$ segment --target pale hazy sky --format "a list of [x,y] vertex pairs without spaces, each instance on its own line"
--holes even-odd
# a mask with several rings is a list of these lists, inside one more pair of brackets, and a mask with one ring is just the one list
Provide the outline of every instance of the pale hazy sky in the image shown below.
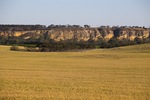
[[0,24],[40,24],[44,25],[57,24],[74,24],[81,25],[88,24],[92,26],[108,25],[112,26],[113,25],[119,25],[136,26],[134,25],[143,26],[150,26],[150,0],[0,0]]

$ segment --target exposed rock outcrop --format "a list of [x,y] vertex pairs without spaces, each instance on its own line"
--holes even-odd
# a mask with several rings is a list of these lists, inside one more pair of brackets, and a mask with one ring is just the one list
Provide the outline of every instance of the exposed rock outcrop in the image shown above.
[[0,36],[11,37],[19,37],[24,39],[35,38],[40,38],[41,36],[45,37],[43,36],[49,37],[49,38],[54,40],[55,41],[66,40],[75,39],[79,41],[81,40],[85,41],[92,40],[96,41],[101,38],[107,41],[114,37],[119,39],[120,40],[125,39],[134,40],[135,38],[144,39],[149,38],[150,36],[150,30],[146,28],[119,28],[115,29],[111,28],[54,28],[52,29],[42,30],[38,30],[20,31],[0,31]]
[[137,28],[125,28],[123,29],[118,29],[114,31],[114,33],[117,39],[118,38],[120,40],[124,39],[128,39],[132,41],[133,40],[136,38],[143,39],[145,39],[149,37],[150,35],[150,30],[149,29]]

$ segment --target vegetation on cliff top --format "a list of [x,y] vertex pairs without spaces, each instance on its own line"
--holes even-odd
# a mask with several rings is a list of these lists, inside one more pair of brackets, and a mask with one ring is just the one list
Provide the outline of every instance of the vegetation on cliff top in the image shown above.
[[[91,28],[91,26],[89,25],[79,26],[81,25],[68,25],[70,24],[66,25],[56,25],[52,24],[48,26],[42,25],[37,24],[39,25],[9,25],[5,24],[7,25],[3,24],[0,24],[0,31],[23,31],[38,30],[46,30],[56,28],[69,28],[67,29],[72,28]],[[114,29],[118,28],[123,29],[128,29],[129,30],[134,28],[135,29],[141,29],[139,30],[144,29],[149,29],[143,26],[142,27],[138,26],[111,26],[113,27],[107,26],[101,26],[97,28],[108,28],[112,29],[110,28]]]

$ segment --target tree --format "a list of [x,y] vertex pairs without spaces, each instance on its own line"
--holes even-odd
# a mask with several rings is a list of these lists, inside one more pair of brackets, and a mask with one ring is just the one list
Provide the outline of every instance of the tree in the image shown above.
[[114,47],[118,47],[119,45],[119,40],[118,39],[113,37],[114,38],[112,38],[108,41],[109,47],[110,48]]
[[90,28],[90,26],[88,25],[84,25],[84,28]]

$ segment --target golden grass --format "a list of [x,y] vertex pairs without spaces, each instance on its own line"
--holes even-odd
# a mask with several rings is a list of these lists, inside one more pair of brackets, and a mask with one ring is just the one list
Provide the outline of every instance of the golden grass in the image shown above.
[[111,49],[104,49],[90,50],[82,52],[24,52],[20,52],[10,51],[8,46],[0,46],[0,100],[31,100],[36,99],[34,100],[40,99],[39,100],[43,99],[48,100],[69,100],[96,100],[94,99],[103,100],[148,100],[150,96],[150,44],[143,44],[145,45],[130,46]]

